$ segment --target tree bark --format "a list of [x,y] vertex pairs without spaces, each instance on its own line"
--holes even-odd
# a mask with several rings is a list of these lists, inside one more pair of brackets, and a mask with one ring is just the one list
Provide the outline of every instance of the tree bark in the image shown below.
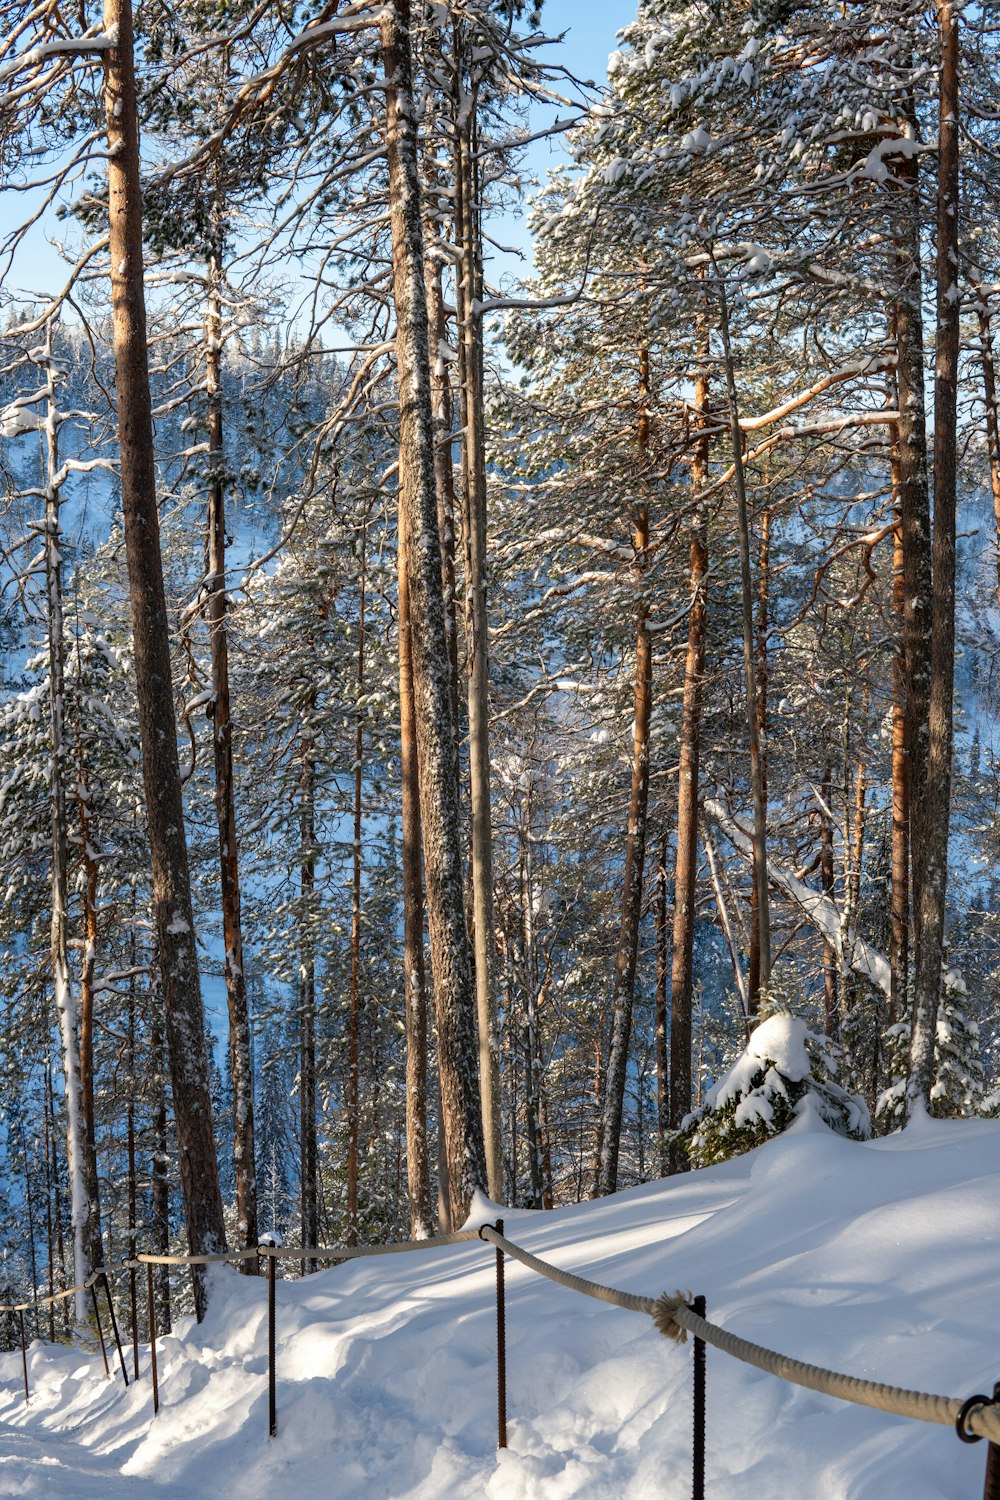
[[[49,682],[50,807],[50,960],[54,996],[61,1040],[66,1111],[67,1154],[75,1285],[84,1282],[92,1269],[90,1198],[87,1182],[86,1116],[77,1013],[68,958],[68,842],[64,724],[65,690],[65,650],[62,584],[59,470],[59,422],[54,386],[56,377],[51,342],[51,320],[46,326],[45,353],[41,361],[48,388],[44,429],[46,471],[44,536]],[[85,1292],[79,1291],[75,1299],[75,1318],[81,1323],[87,1312]]]
[[[621,917],[615,964],[611,1035],[606,1075],[596,1193],[603,1196],[616,1191],[620,1142],[631,1029],[642,900],[648,794],[650,729],[652,706],[652,641],[647,622],[647,605],[641,598],[637,611],[632,768]],[[644,345],[639,354],[639,410],[637,440],[640,458],[641,485],[645,485],[645,470],[649,445],[650,375],[648,349]],[[637,577],[641,585],[649,540],[649,512],[644,496],[636,509],[633,526]]]
[[891,899],[890,942],[891,990],[888,1021],[889,1027],[897,1024],[905,1013],[907,1001],[909,958],[909,781],[906,724],[907,678],[905,656],[904,625],[905,596],[903,527],[899,491],[898,431],[891,432],[895,524],[893,534],[893,615],[895,626],[892,675],[893,688],[891,785],[892,789]]
[[[707,627],[707,524],[704,508],[696,499],[708,476],[709,440],[705,430],[709,380],[701,368],[695,380],[695,399],[699,428],[692,465],[692,484],[697,506],[692,520],[689,549],[689,594],[688,635],[684,673],[678,779],[677,848],[675,871],[670,1041],[670,1127],[675,1131],[691,1108],[691,1065],[695,900],[698,854],[700,740],[702,698]],[[683,1171],[687,1161],[678,1142],[671,1142],[668,1155],[668,1171]]]
[[380,29],[386,93],[386,153],[388,166],[400,427],[400,491],[407,552],[423,849],[438,1036],[439,1069],[452,1217],[459,1223],[466,1219],[474,1190],[485,1186],[486,1178],[475,1032],[475,1003],[469,942],[464,913],[460,823],[457,787],[457,735],[452,709],[436,494],[422,226],[408,0],[392,0],[381,13]]
[[[834,893],[835,872],[834,865],[834,834],[830,812],[832,796],[832,765],[825,766],[820,788],[824,806],[820,812],[820,857],[819,864],[821,888],[825,896],[832,898]],[[840,1016],[837,985],[838,963],[836,949],[825,934],[823,940],[824,994],[824,1028],[827,1036],[836,1041],[840,1036]]]
[[[758,601],[755,644],[757,721],[760,750],[760,778],[763,790],[763,800],[766,808],[768,791],[768,767],[766,745],[768,678],[769,582],[770,531],[770,510],[765,506],[761,513],[757,592]],[[755,1017],[759,1012],[762,986],[761,971],[760,899],[757,862],[752,871],[751,896],[750,947],[748,982],[749,1010]]]
[[[123,520],[130,590],[138,712],[153,879],[152,896],[163,990],[179,1155],[179,1168],[191,1254],[215,1253],[225,1249],[226,1239],[213,1130],[208,1066],[185,835],[156,493],[143,279],[142,214],[131,0],[104,0],[104,28],[117,42],[103,53],[109,185],[109,233]],[[195,1275],[195,1306],[199,1320],[206,1310],[205,1278]]]
[[367,526],[363,521],[361,532],[360,590],[356,674],[357,700],[355,714],[351,945],[347,1110],[348,1146],[347,1245],[357,1245],[359,1229],[358,1174],[360,1121],[360,1069],[361,979],[362,810],[364,736],[361,700],[365,682],[365,622],[367,574],[366,570]]
[[959,20],[950,0],[938,0],[938,26],[940,53],[937,248],[936,279],[936,363],[934,413],[934,518],[932,559],[931,670],[928,715],[928,749],[926,795],[914,833],[914,852],[920,848],[921,876],[916,892],[917,947],[909,1075],[906,1094],[908,1120],[925,1114],[930,1106],[937,1018],[945,955],[947,883],[953,737],[957,465],[957,400],[960,350],[959,251],[960,180],[959,165]]
[[[457,108],[454,159],[456,230],[462,262],[457,282],[460,342],[459,357],[462,426],[463,484],[463,529],[465,560],[465,617],[471,818],[471,870],[480,1085],[489,1197],[499,1204],[503,1191],[495,1001],[495,958],[492,835],[489,744],[489,649],[486,592],[486,522],[487,506],[482,333],[480,243],[477,176],[473,146],[475,123],[475,92],[463,108]],[[456,80],[462,81],[460,27],[456,29]]]
[[403,882],[403,953],[406,1056],[406,1116],[407,1176],[411,1237],[418,1240],[434,1233],[427,1128],[427,1007],[424,949],[424,916],[420,818],[407,557],[401,518],[397,544],[399,684],[400,697],[402,878]]
[[[244,972],[233,756],[233,732],[228,661],[224,421],[221,376],[222,325],[221,314],[222,247],[218,205],[213,205],[215,245],[208,263],[208,300],[206,322],[206,390],[208,417],[208,568],[205,584],[210,635],[215,802],[218,833],[229,1037],[229,1055],[233,1097],[233,1151],[239,1248],[257,1246],[258,1234],[253,1108],[252,1049],[246,979]],[[245,1275],[256,1272],[256,1263],[244,1259],[239,1268]]]
[[[724,282],[715,266],[714,270],[723,345],[737,504],[740,557],[746,715],[749,735],[750,771],[753,802],[753,868],[757,897],[759,972],[759,989],[766,991],[770,981],[771,951],[766,829],[767,805],[761,739],[754,643],[753,592],[750,556],[750,530],[734,364],[731,346],[728,304]],[[752,991],[749,997],[751,1013],[755,1010]]]
[[[910,890],[913,913],[918,911],[922,878],[922,853],[918,831],[926,804],[927,736],[930,673],[932,591],[926,414],[923,361],[922,286],[919,231],[918,176],[915,158],[904,158],[897,173],[905,187],[898,206],[896,264],[897,289],[893,311],[897,357],[897,386],[899,410],[896,445],[902,561],[902,647],[905,676],[905,751],[910,830]],[[914,925],[911,960],[916,960],[920,945],[919,926]]]
[[[319,1238],[315,1017],[316,1006],[314,905],[316,850],[315,810],[315,768],[312,715],[315,709],[315,691],[307,696],[301,732],[299,783],[300,886],[299,941],[299,1026],[300,1222],[301,1246],[315,1249]],[[317,1262],[310,1258],[303,1261],[303,1275],[317,1270]]]
[[655,1041],[657,1096],[658,1165],[660,1177],[666,1176],[669,1170],[669,1161],[667,1139],[669,1128],[669,1102],[668,979],[669,967],[668,932],[667,851],[668,841],[665,837],[661,845],[656,874],[656,986],[655,1009]]

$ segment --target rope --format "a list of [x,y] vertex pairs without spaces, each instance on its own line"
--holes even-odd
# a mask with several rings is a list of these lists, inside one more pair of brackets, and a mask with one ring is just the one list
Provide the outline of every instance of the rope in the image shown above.
[[465,1230],[448,1234],[433,1236],[418,1240],[395,1242],[374,1246],[300,1248],[260,1245],[255,1253],[263,1258],[304,1260],[309,1259],[344,1260],[424,1250],[478,1239],[478,1230]]
[[138,1254],[135,1260],[123,1262],[123,1269],[135,1269],[144,1264],[177,1265],[202,1265],[240,1261],[256,1258],[259,1252],[257,1248],[247,1250],[195,1256],[191,1255],[164,1256],[144,1253]]
[[98,1282],[106,1273],[104,1267],[96,1269],[84,1282],[50,1295],[17,1304],[6,1304],[0,1305],[0,1313],[28,1311],[50,1305],[66,1299],[82,1291],[88,1290]]
[[[803,1362],[751,1342],[698,1316],[681,1301],[664,1295],[658,1302],[654,1320],[662,1333],[661,1321],[671,1320],[706,1343],[739,1360],[792,1383],[855,1404],[929,1423],[954,1426],[963,1403],[961,1399],[920,1392],[847,1375]],[[969,1413],[966,1424],[969,1429],[995,1443],[1000,1443],[1000,1411],[990,1407],[981,1407]]]
[[656,1306],[656,1299],[611,1288],[557,1268],[522,1249],[490,1226],[483,1226],[478,1232],[480,1238],[487,1239],[513,1258],[539,1274],[569,1289],[630,1311],[639,1312],[652,1317]]
[[[842,1400],[925,1422],[954,1427],[963,1403],[960,1399],[918,1392],[842,1374],[799,1361],[744,1339],[693,1313],[681,1293],[654,1299],[608,1287],[560,1269],[522,1249],[487,1225],[478,1234],[530,1269],[567,1288],[605,1302],[651,1316],[660,1332],[677,1340],[677,1326],[731,1356],[785,1380]],[[1000,1411],[991,1407],[978,1407],[967,1416],[966,1426],[978,1435],[1000,1444]]]

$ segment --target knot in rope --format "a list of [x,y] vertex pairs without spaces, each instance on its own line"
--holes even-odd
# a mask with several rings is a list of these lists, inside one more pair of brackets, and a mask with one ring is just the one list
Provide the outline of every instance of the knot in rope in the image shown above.
[[676,1291],[672,1296],[664,1293],[655,1301],[652,1314],[654,1324],[660,1333],[678,1345],[683,1345],[687,1338],[687,1329],[676,1320],[676,1314],[681,1308],[689,1309],[692,1298],[691,1292]]

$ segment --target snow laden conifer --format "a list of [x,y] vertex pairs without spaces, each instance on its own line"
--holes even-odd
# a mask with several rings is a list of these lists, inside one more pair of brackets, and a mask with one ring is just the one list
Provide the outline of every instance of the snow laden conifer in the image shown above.
[[868,1111],[862,1100],[843,1089],[835,1080],[836,1062],[826,1038],[810,1031],[804,1019],[779,1011],[756,1027],[739,1059],[708,1092],[702,1105],[685,1119],[678,1135],[693,1167],[709,1166],[747,1152],[788,1128],[798,1116],[811,1109],[831,1130],[853,1139],[865,1139],[872,1133]]

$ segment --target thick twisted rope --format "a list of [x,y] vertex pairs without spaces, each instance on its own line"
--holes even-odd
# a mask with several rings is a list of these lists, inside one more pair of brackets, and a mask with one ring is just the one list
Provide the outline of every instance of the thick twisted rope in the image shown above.
[[480,1238],[491,1242],[513,1258],[546,1278],[575,1291],[613,1305],[654,1317],[656,1299],[615,1289],[562,1270],[524,1250],[499,1233],[491,1226],[483,1226],[478,1232]]
[[106,1275],[105,1269],[101,1267],[95,1270],[84,1282],[47,1296],[16,1304],[0,1305],[0,1313],[28,1311],[54,1304],[73,1296],[82,1291],[88,1290]]
[[[560,1269],[523,1250],[491,1227],[485,1226],[478,1232],[515,1260],[568,1289],[651,1317],[659,1331],[676,1342],[682,1342],[686,1331],[731,1356],[785,1380],[842,1400],[925,1422],[953,1427],[963,1404],[961,1399],[919,1392],[854,1377],[799,1361],[748,1341],[696,1315],[688,1305],[688,1298],[680,1292],[655,1299],[614,1289]],[[977,1435],[1000,1444],[1000,1411],[991,1407],[975,1407],[967,1416],[965,1426]]]
[[317,1259],[337,1261],[417,1251],[475,1240],[478,1236],[476,1230],[466,1230],[419,1239],[373,1246],[300,1248],[260,1245],[256,1252],[262,1257],[277,1259]]

